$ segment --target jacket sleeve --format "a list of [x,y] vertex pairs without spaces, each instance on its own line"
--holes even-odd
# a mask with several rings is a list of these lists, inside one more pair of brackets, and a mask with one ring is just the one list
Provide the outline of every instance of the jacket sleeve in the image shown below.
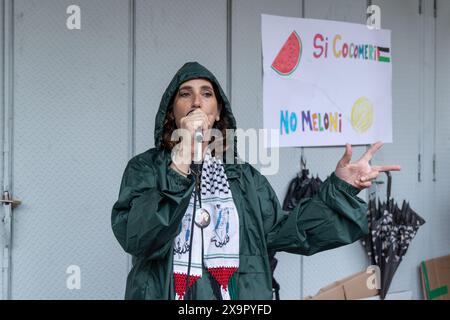
[[360,190],[340,179],[334,173],[323,183],[318,193],[314,197],[302,200],[291,213],[283,211],[275,193],[266,178],[259,174],[258,178],[260,185],[258,198],[260,207],[263,214],[264,227],[266,234],[268,249],[306,255],[311,255],[316,253],[352,243],[369,233],[366,215],[367,205],[363,200],[356,196]]
[[165,255],[170,250],[173,240],[176,236],[190,198],[194,185],[193,179],[184,177],[167,167],[167,182],[162,186],[157,186],[155,173],[153,168],[133,158],[128,164],[123,174],[118,199],[113,206],[111,216],[111,221],[113,233],[124,250],[134,256],[149,259],[157,259]]

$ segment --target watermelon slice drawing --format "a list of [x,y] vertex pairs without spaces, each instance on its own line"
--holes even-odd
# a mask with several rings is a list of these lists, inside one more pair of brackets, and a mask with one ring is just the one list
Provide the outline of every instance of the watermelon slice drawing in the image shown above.
[[274,71],[283,76],[291,75],[296,69],[300,61],[302,50],[302,45],[301,40],[299,36],[296,31],[293,31],[288,38],[278,53],[273,62],[271,66]]

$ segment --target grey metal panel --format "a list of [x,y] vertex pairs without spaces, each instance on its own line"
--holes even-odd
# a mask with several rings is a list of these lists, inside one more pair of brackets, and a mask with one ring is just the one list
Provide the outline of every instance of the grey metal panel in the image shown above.
[[[2,191],[4,183],[3,170],[4,133],[4,98],[4,80],[3,82],[4,68],[3,64],[4,58],[4,40],[3,33],[5,32],[4,23],[4,0],[0,1],[0,24],[2,27],[0,35],[0,76],[0,95],[1,99],[0,106],[0,191]],[[4,226],[0,225],[0,247],[3,248],[4,242],[3,231],[3,227]],[[0,204],[0,217],[3,217],[5,213],[4,211],[4,207]],[[3,277],[1,277],[0,282],[0,292],[2,292],[3,284]],[[3,265],[3,253],[0,256],[0,266]]]
[[0,0],[0,24],[2,27],[0,35],[0,94],[1,99],[0,106],[0,144],[1,142],[0,149],[0,155],[1,153],[0,160],[0,185],[3,186],[3,171],[2,173],[3,165],[3,153],[4,147],[3,143],[4,135],[4,107],[5,109],[4,100],[4,71],[5,73],[4,66],[4,51],[5,47],[4,40],[4,32],[6,32],[4,25],[4,0]]
[[419,131],[420,137],[418,150],[421,154],[421,181],[416,183],[415,187],[420,193],[420,197],[416,200],[421,202],[417,206],[417,211],[426,219],[427,223],[421,229],[416,237],[413,249],[408,253],[407,258],[402,264],[406,262],[406,264],[400,266],[399,271],[401,274],[393,283],[393,288],[403,288],[408,286],[412,287],[414,299],[423,298],[421,287],[421,280],[418,273],[414,272],[421,261],[432,257],[437,248],[433,246],[434,240],[441,237],[436,232],[439,228],[439,223],[438,200],[434,191],[435,186],[432,175],[433,157],[435,139],[434,134],[434,128],[436,127],[435,98],[435,47],[436,43],[435,32],[435,20],[433,16],[433,1],[423,1],[422,12],[419,20],[420,24],[420,32],[418,35],[420,47],[419,55],[420,59],[420,96]]
[[[240,0],[232,1],[232,108],[237,120],[238,127],[245,129],[263,127],[262,90],[261,41],[261,14],[301,17],[301,1]],[[280,284],[281,289],[280,294],[280,299],[297,299],[301,298],[300,287],[301,270],[300,263],[300,256],[286,253],[277,253],[276,257],[279,261],[275,274],[275,278]],[[267,177],[278,196],[282,202],[289,182],[300,169],[299,164],[300,153],[298,149],[290,148],[281,148],[280,153],[280,171],[275,175]]]
[[[13,51],[12,47],[13,39],[13,21],[12,17],[13,7],[13,0],[6,0],[2,2],[3,8],[3,26],[2,39],[4,51],[3,52],[3,75],[2,110],[3,114],[2,133],[3,148],[2,159],[2,191],[7,192],[9,196],[16,198],[11,189],[12,182],[11,178],[12,170],[12,161],[11,157],[12,153],[12,122],[13,112],[12,108],[13,102]],[[13,223],[13,219],[12,215],[14,210],[9,206],[2,206],[2,239],[4,247],[2,247],[2,290],[1,299],[10,299],[11,295],[11,246]]]
[[[15,31],[14,152],[14,192],[24,203],[16,210],[13,259],[13,299],[123,299],[127,264],[126,256],[113,236],[110,225],[111,206],[117,199],[122,173],[127,160],[128,78],[128,1],[117,0],[103,1],[80,0],[76,2],[81,8],[81,30],[67,30],[66,25],[66,8],[74,2],[67,0],[17,0],[15,4]],[[72,264],[81,267],[81,290],[69,290],[66,286],[66,268]]]
[[[402,172],[393,173],[392,195],[397,201],[408,200],[413,208],[428,221],[418,232],[396,274],[390,288],[391,292],[406,290],[412,290],[414,300],[420,297],[420,282],[418,270],[419,264],[429,245],[427,239],[431,232],[430,217],[431,212],[427,208],[430,191],[425,182],[429,177],[429,170],[423,170],[431,164],[429,152],[424,151],[431,142],[427,139],[425,120],[430,112],[426,94],[426,57],[428,53],[423,50],[426,46],[424,36],[426,32],[425,17],[418,14],[418,2],[413,0],[391,1],[372,1],[381,7],[381,28],[391,29],[393,80],[393,144],[385,145],[376,157],[375,162],[380,163],[399,163],[402,167]],[[418,153],[422,152],[423,169],[422,182],[418,182]],[[385,186],[379,189],[382,197],[385,193]]]
[[436,158],[437,162],[436,181],[432,191],[435,195],[436,210],[433,215],[435,216],[433,228],[434,237],[431,244],[432,250],[430,256],[434,257],[450,254],[450,203],[449,199],[450,181],[450,95],[449,87],[450,79],[450,58],[449,54],[450,50],[450,1],[438,1],[437,30],[436,88],[436,140],[435,144],[436,148]]
[[[368,265],[368,261],[360,243],[357,242],[351,245],[319,253],[315,255],[303,258],[303,264],[304,268],[303,273],[303,297],[310,295],[316,294],[320,288],[330,283],[347,276],[365,269]],[[323,19],[359,23],[365,23],[366,0],[342,0],[338,1],[330,0],[305,0],[305,18]],[[344,153],[344,147],[323,147],[318,148],[305,148],[304,154],[307,162],[307,166],[312,174],[318,174],[323,180],[334,171],[337,163]],[[366,147],[361,146],[357,147],[353,147],[353,160],[356,160],[365,151]],[[358,195],[365,200],[366,192],[362,192]]]
[[224,90],[227,88],[226,79],[227,62],[226,51],[227,18],[226,5],[226,0],[215,1],[201,0],[173,0],[169,1],[161,0],[146,1],[142,0],[136,0],[136,7],[136,146],[137,153],[143,152],[154,145],[153,133],[155,117],[163,92],[178,69],[187,61],[197,61],[204,65],[216,75]]

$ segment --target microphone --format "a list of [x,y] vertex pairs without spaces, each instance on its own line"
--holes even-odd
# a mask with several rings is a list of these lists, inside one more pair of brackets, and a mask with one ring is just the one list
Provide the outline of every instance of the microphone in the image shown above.
[[195,140],[198,144],[199,143],[203,142],[203,135],[202,130],[201,128],[197,128],[195,132]]
[[195,130],[195,141],[199,142],[203,142],[203,135],[202,128],[197,128],[197,130]]
[[194,135],[195,142],[194,151],[195,152],[194,159],[195,162],[200,162],[202,159],[202,149],[203,135],[202,130],[201,128],[197,128]]
[[[200,127],[195,130],[195,135],[194,137],[196,142],[201,143],[199,142],[203,142],[203,136],[202,129]],[[185,115],[188,116],[193,112],[196,110],[194,109],[191,110]]]
[[[202,156],[202,150],[203,136],[202,127],[199,127],[195,129],[194,136],[194,140],[195,144],[194,149],[195,154],[194,155],[194,162],[201,162]],[[188,116],[197,109],[192,109],[185,115]]]

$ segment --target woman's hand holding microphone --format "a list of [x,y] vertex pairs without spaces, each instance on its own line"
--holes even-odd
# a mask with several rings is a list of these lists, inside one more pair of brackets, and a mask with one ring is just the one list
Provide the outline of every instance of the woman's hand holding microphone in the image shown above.
[[[190,166],[193,160],[201,160],[197,157],[195,157],[195,152],[198,151],[202,158],[204,154],[202,146],[205,139],[204,138],[205,134],[212,126],[208,117],[200,108],[196,108],[189,111],[186,116],[180,119],[180,129],[183,129],[182,137],[182,141],[173,148],[172,155],[172,162],[170,167],[184,176],[190,175]],[[200,137],[204,141],[197,141]],[[197,150],[200,147],[200,151]]]

